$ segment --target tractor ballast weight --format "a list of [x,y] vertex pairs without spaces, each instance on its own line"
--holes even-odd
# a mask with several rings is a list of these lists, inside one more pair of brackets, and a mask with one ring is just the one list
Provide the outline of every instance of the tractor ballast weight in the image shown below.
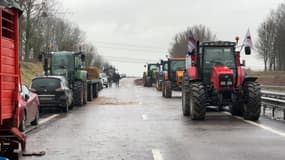
[[[260,86],[256,81],[257,77],[246,77],[245,71],[243,67],[240,63],[240,52],[236,51],[236,42],[220,41],[214,41],[212,42],[206,42],[198,43],[197,47],[199,52],[188,55],[188,60],[192,61],[187,66],[183,76],[182,93],[182,110],[184,116],[191,116],[191,119],[196,120],[201,120],[205,119],[206,111],[206,106],[217,106],[218,111],[225,106],[229,106],[232,115],[242,116],[246,119],[255,121],[259,119],[261,107],[261,99]],[[246,46],[245,51],[246,54],[250,54],[250,48]]]
[[168,60],[164,62],[163,71],[163,78],[161,82],[162,88],[162,96],[166,98],[171,98],[172,96],[172,91],[175,90],[181,90],[182,81],[183,73],[185,69],[185,58],[168,58]]

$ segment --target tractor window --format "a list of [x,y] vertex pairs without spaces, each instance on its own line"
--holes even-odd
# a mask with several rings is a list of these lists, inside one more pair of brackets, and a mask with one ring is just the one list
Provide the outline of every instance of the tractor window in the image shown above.
[[172,72],[181,71],[185,70],[185,61],[171,61],[170,67],[171,65],[170,71]]
[[230,68],[235,68],[235,60],[233,48],[227,47],[216,48],[212,48],[208,47],[210,48],[205,48],[204,55],[204,68],[211,68],[214,66],[226,66]]
[[158,70],[158,66],[156,65],[150,65],[149,68],[149,70]]
[[64,69],[73,69],[73,60],[71,55],[64,54],[60,55],[62,54],[56,54],[52,56],[52,68],[53,70]]
[[203,81],[206,83],[210,82],[210,80],[212,69],[215,66],[226,66],[233,70],[234,72],[236,69],[235,59],[234,52],[234,48],[230,47],[209,47],[204,49],[204,55],[202,65],[203,63]]

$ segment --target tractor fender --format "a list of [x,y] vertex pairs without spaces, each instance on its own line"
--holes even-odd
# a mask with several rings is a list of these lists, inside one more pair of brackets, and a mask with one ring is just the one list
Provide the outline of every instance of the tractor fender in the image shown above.
[[244,80],[242,84],[243,85],[247,82],[254,82],[259,78],[255,77],[247,77],[245,78],[244,79]]

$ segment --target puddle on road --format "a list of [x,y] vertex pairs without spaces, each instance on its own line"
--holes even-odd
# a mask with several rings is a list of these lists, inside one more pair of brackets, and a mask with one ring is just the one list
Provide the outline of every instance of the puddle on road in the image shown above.
[[115,98],[99,97],[97,98],[95,99],[97,100],[92,101],[91,104],[100,105],[127,105],[138,104],[138,102],[124,101],[119,100]]

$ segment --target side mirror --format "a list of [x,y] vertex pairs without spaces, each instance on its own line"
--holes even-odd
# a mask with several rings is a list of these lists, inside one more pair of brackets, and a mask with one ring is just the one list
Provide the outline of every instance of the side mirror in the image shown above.
[[246,61],[244,60],[242,60],[241,66],[245,66],[246,65]]
[[163,60],[161,60],[160,62],[161,66],[163,64]]
[[146,68],[146,65],[144,65],[144,68]]
[[83,54],[81,54],[81,59],[84,63],[85,61],[85,55]]
[[247,46],[246,48],[245,46],[245,53],[246,55],[250,55],[251,53],[251,48]]

